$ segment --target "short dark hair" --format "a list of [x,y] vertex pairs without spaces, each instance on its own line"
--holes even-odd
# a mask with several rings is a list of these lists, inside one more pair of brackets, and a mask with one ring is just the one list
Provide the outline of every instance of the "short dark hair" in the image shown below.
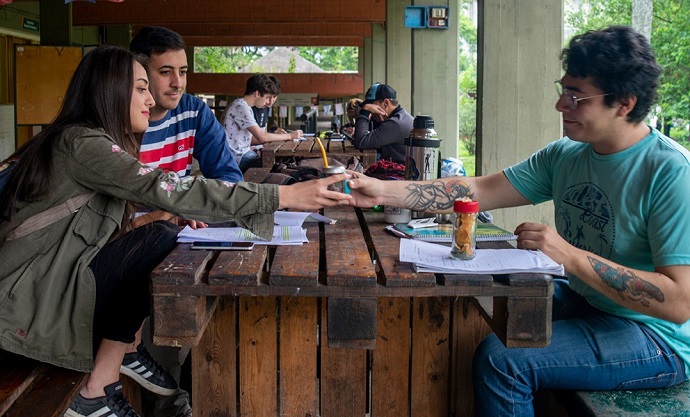
[[162,54],[169,51],[186,50],[186,44],[181,36],[177,33],[164,27],[158,26],[146,26],[139,30],[130,43],[130,50],[135,53],[144,55],[150,58],[153,54]]
[[278,95],[279,91],[279,87],[275,83],[267,74],[258,73],[253,75],[247,80],[246,85],[246,89],[244,95],[250,95],[257,91],[259,92],[261,96],[266,95],[264,94]]
[[277,77],[273,76],[274,75],[269,75],[269,77],[273,83],[274,83],[276,88],[276,92],[275,95],[279,95],[281,91],[281,86],[280,82]]
[[657,63],[652,49],[646,38],[628,26],[611,26],[602,30],[590,31],[572,38],[567,48],[562,51],[561,58],[565,72],[573,77],[580,78],[592,77],[594,84],[605,93],[612,94],[604,97],[606,105],[611,106],[616,101],[623,101],[632,96],[637,96],[636,105],[628,116],[628,121],[634,123],[641,122],[647,115],[658,98],[657,89],[662,69]]

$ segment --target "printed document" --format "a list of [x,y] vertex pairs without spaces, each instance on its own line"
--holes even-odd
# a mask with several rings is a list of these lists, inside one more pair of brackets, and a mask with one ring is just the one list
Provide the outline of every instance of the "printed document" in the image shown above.
[[254,242],[255,244],[278,245],[298,245],[308,242],[306,234],[306,230],[299,226],[283,226],[275,225],[273,235],[270,241],[263,240],[248,230],[240,227],[218,228],[202,228],[194,230],[187,225],[178,235],[177,241],[181,243],[189,243],[194,241],[247,242]]
[[412,239],[400,239],[400,261],[413,263],[417,272],[432,272],[454,274],[499,274],[528,272],[552,274],[561,276],[565,275],[563,265],[558,264],[540,251],[535,251],[520,249],[477,249],[475,258],[471,260],[458,260],[450,256],[450,248],[446,246]]

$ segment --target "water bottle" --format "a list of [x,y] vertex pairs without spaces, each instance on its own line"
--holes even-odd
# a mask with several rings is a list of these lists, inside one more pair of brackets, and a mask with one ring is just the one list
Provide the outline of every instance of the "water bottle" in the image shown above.
[[[414,119],[412,129],[409,136],[404,142],[406,146],[405,173],[405,179],[410,180],[421,181],[435,179],[439,178],[440,162],[440,140],[437,133],[434,129],[434,121],[432,117],[428,115],[417,115]],[[423,212],[413,212],[412,217],[417,218],[430,217]]]

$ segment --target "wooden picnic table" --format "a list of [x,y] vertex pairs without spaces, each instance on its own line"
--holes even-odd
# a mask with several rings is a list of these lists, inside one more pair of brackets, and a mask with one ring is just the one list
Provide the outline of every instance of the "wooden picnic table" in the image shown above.
[[[362,416],[470,416],[472,411],[471,362],[476,345],[493,330],[508,347],[544,347],[551,341],[552,277],[543,274],[467,275],[415,273],[411,265],[398,261],[399,239],[384,232],[383,213],[346,207],[327,209],[323,214],[337,220],[336,224],[305,223],[309,243],[298,246],[257,246],[251,251],[192,251],[189,244],[180,244],[152,274],[154,344],[192,347],[192,402],[195,416],[307,416],[342,417]],[[482,247],[508,247],[507,242],[490,242]]]
[[[317,158],[322,159],[322,154],[317,142],[314,138],[308,138],[305,140],[297,141],[275,142],[270,142],[264,145],[261,151],[262,161],[262,167],[266,167],[270,168],[277,162],[281,162],[295,157],[310,158]],[[323,139],[322,144],[328,157],[336,159],[345,164],[349,158],[354,156],[359,158],[365,170],[376,161],[376,150],[360,150],[355,147],[349,139],[339,140]]]

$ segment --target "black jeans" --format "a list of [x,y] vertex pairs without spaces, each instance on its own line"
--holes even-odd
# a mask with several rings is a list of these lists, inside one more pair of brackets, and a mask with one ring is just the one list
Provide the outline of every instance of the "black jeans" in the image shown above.
[[175,248],[179,227],[165,221],[156,221],[136,229],[105,245],[89,265],[94,274],[96,282],[96,302],[94,316],[94,346],[99,346],[101,338],[128,343],[134,342],[135,334],[142,324],[145,318],[150,315],[151,302],[149,273]]

